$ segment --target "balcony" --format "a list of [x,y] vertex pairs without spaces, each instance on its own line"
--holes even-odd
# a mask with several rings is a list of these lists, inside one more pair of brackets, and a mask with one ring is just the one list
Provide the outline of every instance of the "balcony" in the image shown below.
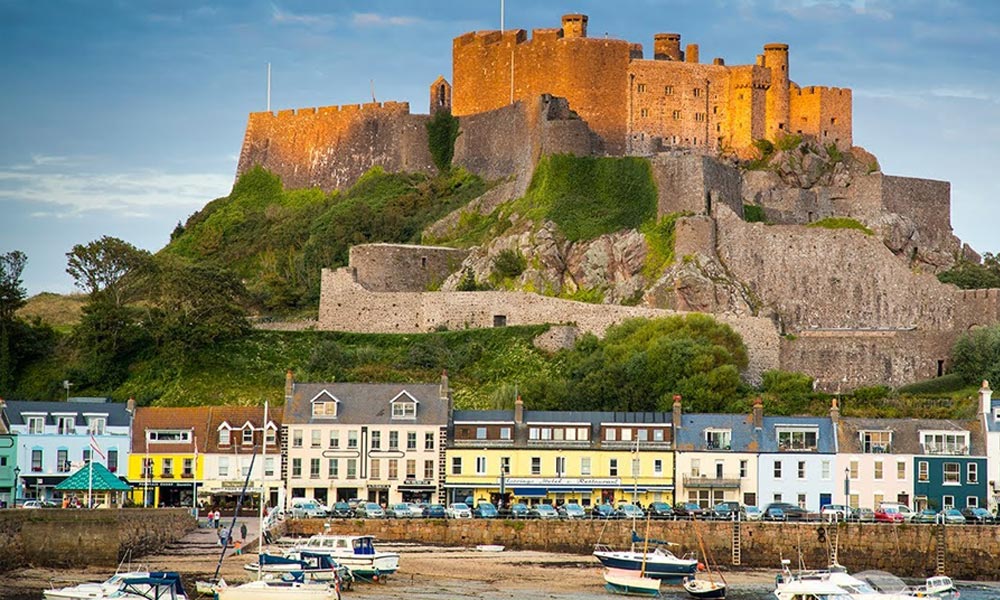
[[738,489],[742,486],[740,479],[687,475],[683,475],[683,485],[688,488],[703,488],[726,489]]
[[879,443],[865,442],[862,447],[862,452],[868,454],[888,454],[892,453],[891,444],[883,443]]
[[491,448],[498,448],[513,447],[514,443],[513,439],[455,439],[452,444],[453,447]]
[[969,448],[964,444],[934,443],[921,444],[922,454],[935,455],[969,455]]

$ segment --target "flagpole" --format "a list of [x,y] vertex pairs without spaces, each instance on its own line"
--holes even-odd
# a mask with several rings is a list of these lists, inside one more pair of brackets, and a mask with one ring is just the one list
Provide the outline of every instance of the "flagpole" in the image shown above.
[[88,493],[88,508],[93,508],[92,494],[93,490],[93,472],[94,452],[92,448],[90,453],[89,470]]
[[267,437],[268,415],[268,403],[265,398],[262,438],[262,454],[261,477],[261,488],[259,500],[259,529],[258,554],[258,581],[262,576],[262,562],[259,557],[262,552],[264,541],[264,498],[266,487],[265,477],[266,471]]

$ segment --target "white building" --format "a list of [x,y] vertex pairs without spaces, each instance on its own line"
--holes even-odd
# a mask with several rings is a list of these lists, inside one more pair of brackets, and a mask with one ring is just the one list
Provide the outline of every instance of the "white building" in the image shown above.
[[249,496],[263,499],[269,506],[284,506],[284,487],[281,475],[281,448],[280,443],[281,409],[269,411],[264,424],[264,407],[215,406],[210,408],[206,443],[198,450],[203,453],[203,467],[198,496],[205,502],[211,504],[232,504],[246,485]]

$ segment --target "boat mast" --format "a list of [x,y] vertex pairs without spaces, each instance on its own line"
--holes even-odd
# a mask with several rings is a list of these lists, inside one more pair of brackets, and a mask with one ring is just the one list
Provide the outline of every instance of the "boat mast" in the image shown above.
[[258,553],[258,580],[262,579],[262,562],[259,557],[263,553],[264,539],[264,497],[266,489],[265,473],[266,469],[267,434],[268,418],[268,403],[265,398],[262,437],[262,455],[261,484],[259,502],[259,530]]
[[640,578],[645,577],[645,572],[647,557],[649,538],[650,519],[650,515],[647,511],[647,519],[645,533],[643,543],[643,557],[641,565]]
[[250,465],[246,475],[243,488],[237,502],[233,518],[229,527],[225,542],[222,546],[220,557],[218,561],[214,575],[213,581],[218,582],[222,563],[229,543],[232,538],[232,533],[243,502],[251,477],[256,455],[256,448],[251,457]]

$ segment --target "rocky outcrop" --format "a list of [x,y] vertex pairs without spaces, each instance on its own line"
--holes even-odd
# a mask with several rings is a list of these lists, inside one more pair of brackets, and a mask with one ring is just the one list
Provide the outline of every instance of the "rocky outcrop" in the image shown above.
[[643,297],[643,304],[658,308],[666,308],[681,311],[692,311],[719,314],[730,314],[744,316],[755,315],[757,309],[750,293],[744,286],[730,276],[718,261],[703,254],[686,255],[680,262],[667,268],[663,276],[653,283]]

